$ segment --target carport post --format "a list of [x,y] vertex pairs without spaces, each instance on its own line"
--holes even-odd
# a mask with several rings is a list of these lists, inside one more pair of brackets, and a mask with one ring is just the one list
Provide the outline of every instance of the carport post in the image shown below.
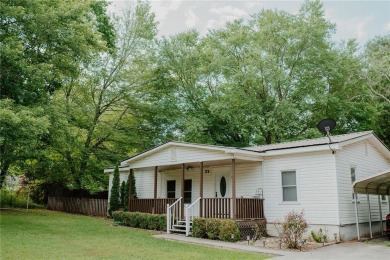
[[368,192],[366,192],[367,197],[367,201],[369,209],[369,223],[370,237],[373,238],[372,231],[371,215],[371,212],[370,201]]
[[383,237],[383,230],[382,215],[381,200],[381,195],[378,194],[378,200],[379,210],[380,222],[381,234]]
[[390,195],[388,195],[388,199],[389,211],[390,213]]
[[360,241],[360,237],[359,222],[358,212],[357,199],[357,195],[354,189],[354,198],[355,210],[356,222],[357,236],[359,241]]

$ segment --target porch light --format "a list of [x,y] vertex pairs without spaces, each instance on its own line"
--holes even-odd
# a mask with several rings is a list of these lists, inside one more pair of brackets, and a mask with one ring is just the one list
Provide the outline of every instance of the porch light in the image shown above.
[[300,248],[300,251],[302,251],[302,247],[305,241],[306,240],[299,240],[298,244]]

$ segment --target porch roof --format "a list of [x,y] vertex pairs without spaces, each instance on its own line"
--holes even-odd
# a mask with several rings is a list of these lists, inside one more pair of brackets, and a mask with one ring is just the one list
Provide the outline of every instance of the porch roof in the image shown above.
[[169,142],[138,154],[131,157],[121,162],[121,166],[128,166],[133,164],[147,157],[152,156],[165,149],[172,147],[176,147],[186,149],[192,149],[196,150],[201,151],[205,154],[205,158],[196,158],[189,156],[186,158],[179,158],[176,160],[170,159],[160,163],[156,162],[150,162],[150,165],[145,165],[142,167],[154,166],[158,166],[179,165],[183,163],[189,164],[192,163],[196,163],[201,161],[206,162],[210,162],[212,161],[221,163],[225,160],[229,159],[233,159],[249,161],[262,161],[263,159],[260,153],[256,151],[250,151],[245,149],[230,147],[211,145],[198,144],[181,142]]

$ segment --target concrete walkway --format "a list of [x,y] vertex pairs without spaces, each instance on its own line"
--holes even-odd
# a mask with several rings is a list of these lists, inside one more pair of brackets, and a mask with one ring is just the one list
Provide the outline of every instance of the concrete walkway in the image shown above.
[[296,255],[287,255],[274,258],[272,259],[279,260],[304,260],[308,259],[313,260],[354,260],[365,259],[363,260],[390,259],[390,248],[383,245],[373,245],[367,244],[360,242],[346,242],[338,244],[327,246],[317,249],[306,252]]
[[348,242],[327,246],[309,251],[305,252],[298,252],[283,250],[278,250],[239,244],[199,238],[187,237],[183,235],[169,234],[161,234],[154,237],[170,240],[203,245],[221,248],[225,248],[273,255],[275,260],[325,260],[354,260],[365,259],[363,260],[389,259],[390,253],[390,248],[382,245],[372,245],[360,242]]
[[278,250],[258,247],[233,243],[214,240],[197,238],[191,237],[186,237],[185,235],[171,234],[163,234],[159,235],[155,235],[154,237],[163,239],[183,242],[203,245],[221,248],[226,248],[230,249],[246,251],[251,252],[267,254],[278,256],[295,256],[295,255],[299,256],[299,252],[286,251],[282,250]]

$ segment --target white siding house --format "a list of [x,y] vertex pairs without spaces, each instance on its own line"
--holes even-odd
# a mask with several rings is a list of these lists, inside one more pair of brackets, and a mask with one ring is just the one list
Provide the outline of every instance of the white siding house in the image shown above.
[[[217,217],[241,219],[266,218],[268,234],[275,235],[274,224],[282,220],[288,212],[304,210],[311,229],[326,229],[330,238],[335,233],[344,240],[356,238],[355,217],[352,190],[352,181],[372,175],[390,168],[390,150],[370,131],[331,137],[331,143],[327,137],[278,144],[239,148],[172,142],[160,146],[122,161],[120,170],[121,174],[121,181],[127,179],[130,169],[134,169],[138,200],[153,200],[157,204],[159,199],[165,204],[168,197],[177,199],[184,196],[184,204],[188,205],[201,197],[197,210],[204,217]],[[359,220],[362,231],[367,233],[368,212],[366,195],[359,194]],[[377,196],[370,196],[374,232],[379,230],[379,209]],[[389,212],[389,200],[387,195],[381,199],[383,217]],[[104,172],[109,173],[111,186],[113,168],[107,168]],[[257,202],[261,199],[261,205]]]

